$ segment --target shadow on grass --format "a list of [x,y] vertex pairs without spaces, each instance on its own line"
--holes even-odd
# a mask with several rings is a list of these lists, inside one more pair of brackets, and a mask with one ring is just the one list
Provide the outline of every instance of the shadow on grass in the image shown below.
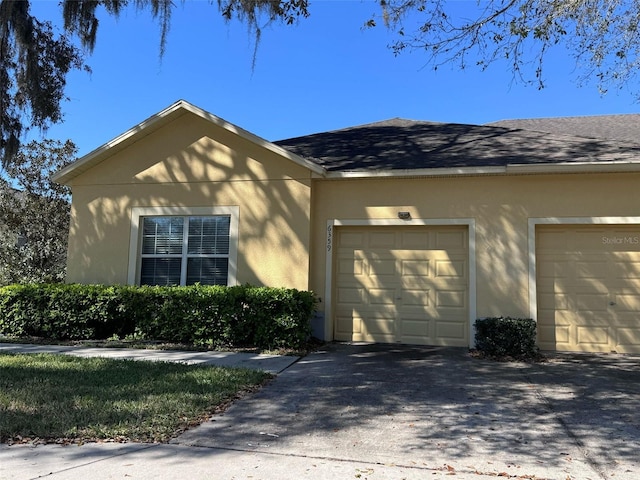
[[0,440],[4,442],[31,440],[68,442],[104,439],[143,441],[166,441],[178,432],[203,420],[231,399],[263,383],[269,375],[249,370],[186,365],[173,363],[74,357],[47,354],[25,355],[2,354],[0,358],[0,393]]

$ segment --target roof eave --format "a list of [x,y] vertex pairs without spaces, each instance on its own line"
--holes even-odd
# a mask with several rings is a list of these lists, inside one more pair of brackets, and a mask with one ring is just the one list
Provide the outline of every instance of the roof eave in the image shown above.
[[437,168],[406,169],[390,170],[367,170],[345,171],[329,171],[326,176],[328,178],[352,178],[385,178],[437,176],[480,175],[489,175],[504,174],[506,171],[505,167],[500,166],[498,167],[473,167]]
[[551,164],[509,164],[504,166],[434,168],[391,170],[330,171],[326,174],[326,178],[335,179],[382,178],[424,177],[459,176],[508,175],[578,173],[608,173],[631,172],[640,172],[640,162],[567,162]]
[[601,162],[568,162],[549,164],[511,164],[506,167],[506,174],[525,174],[548,173],[609,173],[640,172],[640,162],[634,161],[603,161]]

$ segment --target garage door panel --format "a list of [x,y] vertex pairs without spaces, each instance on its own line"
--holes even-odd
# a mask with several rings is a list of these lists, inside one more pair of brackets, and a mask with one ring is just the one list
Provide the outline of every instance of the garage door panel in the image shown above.
[[[464,338],[464,345],[468,345],[468,275],[467,226],[449,227],[340,227],[336,232],[336,273],[334,278],[337,301],[334,315],[336,323],[335,337],[339,340],[410,343],[415,344],[460,344],[460,338]],[[439,339],[434,322],[436,318],[443,325],[440,329],[446,336]],[[447,331],[445,326],[452,323],[454,333]],[[436,248],[437,244],[450,249]],[[347,246],[341,239],[347,237]],[[360,235],[352,235],[356,230]]]
[[335,335],[337,340],[348,341],[381,342],[392,342],[395,337],[395,322],[393,318],[381,316],[375,317],[359,317],[355,315],[353,317],[341,316],[337,316],[336,334]]
[[380,314],[372,315],[363,318],[363,331],[372,335],[395,335],[395,316],[391,313],[386,316],[381,313]]
[[368,290],[369,304],[372,305],[395,305],[396,299],[396,288],[372,288]]
[[571,327],[568,325],[549,325],[547,324],[538,326],[538,341],[540,348],[548,350],[556,349],[556,344],[569,346],[570,332]]
[[[615,295],[615,310],[621,314],[630,313],[637,314],[640,310],[640,293],[636,294],[621,294]],[[640,317],[638,320],[640,321]]]
[[555,329],[553,326],[543,325],[539,325],[537,329],[537,342],[539,347],[544,350],[554,350],[556,347],[556,338]]
[[415,260],[400,260],[400,276],[404,278],[405,277],[430,277],[430,265],[428,259],[422,260]]
[[586,261],[579,261],[575,263],[575,274],[577,279],[596,279],[605,280],[608,275],[608,266],[606,261],[598,259],[600,260]]
[[461,259],[457,260],[445,259],[435,260],[435,277],[446,278],[467,278],[467,266],[466,261]]
[[636,326],[637,327],[623,327],[617,329],[617,337],[616,350],[621,353],[640,353],[640,327]]
[[610,328],[605,326],[583,325],[576,326],[577,342],[577,346],[583,350],[581,351],[589,351],[590,349],[605,350],[609,346]]
[[618,280],[636,280],[640,279],[640,253],[634,253],[633,254],[625,255],[616,254],[613,260],[615,273],[615,278]]
[[568,250],[567,237],[564,230],[551,230],[547,228],[543,235],[539,235],[536,240],[536,244],[539,249],[545,251],[560,251],[564,252]]
[[557,325],[554,332],[554,335],[557,342],[564,345],[570,345],[570,340],[572,327],[569,325]]
[[385,259],[373,258],[375,259],[370,259],[368,263],[369,267],[369,271],[368,275],[372,278],[377,277],[386,277],[395,278],[396,274],[396,264],[395,259]]
[[336,300],[336,304],[338,308],[344,306],[363,305],[365,296],[365,290],[362,288],[356,288],[342,287],[337,290]]
[[441,321],[435,320],[435,336],[438,342],[442,342],[441,344],[456,346],[463,346],[467,345],[466,336],[466,327],[465,322],[457,321]]
[[615,280],[617,280],[619,285],[627,285],[631,287],[638,285],[638,281],[640,281],[640,271],[637,270],[640,268],[640,263],[635,263],[631,265],[622,263],[616,263],[614,267],[616,273]]
[[364,232],[357,232],[354,231],[350,232],[345,232],[340,236],[340,240],[339,247],[350,247],[361,248],[364,244]]
[[596,312],[586,312],[581,314],[578,319],[572,316],[567,323],[574,326],[582,328],[587,328],[592,325],[595,328],[601,328],[613,326],[618,322],[612,322],[611,318],[605,315],[600,314]]
[[370,248],[379,248],[392,249],[396,247],[396,234],[393,230],[388,232],[371,232],[369,235],[369,241],[367,246]]
[[402,288],[398,304],[403,307],[417,307],[426,310],[430,307],[432,303],[430,299],[431,291],[429,290],[418,289]]
[[438,290],[436,293],[436,308],[453,308],[466,309],[466,291],[462,290]]
[[564,294],[555,294],[553,292],[549,293],[539,293],[538,308],[539,316],[541,311],[546,310],[565,310],[569,309],[570,297]]
[[571,250],[579,252],[587,252],[598,248],[602,243],[602,239],[606,232],[606,228],[597,228],[573,230],[573,235],[568,236],[568,245]]
[[608,293],[594,293],[582,294],[576,295],[576,302],[575,309],[583,315],[589,315],[595,312],[604,313],[602,312],[607,312],[608,307],[609,295]]
[[605,280],[583,279],[579,279],[572,282],[555,282],[556,291],[565,294],[564,292],[568,291],[572,292],[571,294],[586,296],[591,295],[596,296],[603,295],[605,296],[609,294],[609,290],[608,286],[610,283]]
[[339,340],[350,340],[353,335],[362,334],[362,327],[361,320],[355,312],[349,312],[351,313],[339,314],[336,315],[335,330],[336,338]]
[[400,237],[399,247],[402,249],[409,249],[421,251],[422,250],[427,250],[431,248],[430,243],[430,236],[429,232],[423,231],[415,231],[411,232],[401,232]]
[[536,234],[538,329],[541,348],[574,351],[640,351],[640,246],[640,226],[601,225],[597,226],[563,225],[538,227]]
[[361,325],[361,332],[359,336],[352,339],[356,341],[375,342],[389,343],[394,341],[395,337],[395,318],[392,316],[376,315],[372,315],[362,318]]
[[435,237],[436,240],[435,245],[435,249],[447,250],[458,249],[463,250],[467,248],[467,231],[460,229],[462,230],[443,232],[436,232]]
[[337,263],[337,274],[340,275],[357,276],[361,276],[365,274],[364,261],[365,260],[357,258],[355,259],[339,260]]
[[403,339],[411,338],[415,340],[417,338],[424,338],[426,339],[430,337],[430,329],[432,321],[427,317],[421,317],[413,318],[401,315],[399,319],[402,325],[401,331]]
[[570,270],[570,266],[568,261],[560,261],[552,258],[544,261],[539,261],[537,269],[539,278],[554,279],[563,279],[568,277],[568,273]]

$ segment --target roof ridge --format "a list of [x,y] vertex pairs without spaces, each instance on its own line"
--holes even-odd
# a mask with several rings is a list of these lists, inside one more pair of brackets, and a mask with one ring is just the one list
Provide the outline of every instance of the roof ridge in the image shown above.
[[503,122],[533,121],[544,120],[556,120],[571,119],[575,120],[620,117],[640,116],[640,112],[638,113],[622,113],[600,114],[593,114],[562,116],[546,116],[522,118],[505,118],[483,124],[484,125],[492,125]]

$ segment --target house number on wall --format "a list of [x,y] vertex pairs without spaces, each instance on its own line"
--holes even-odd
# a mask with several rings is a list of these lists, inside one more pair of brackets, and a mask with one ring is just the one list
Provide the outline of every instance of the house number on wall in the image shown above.
[[327,230],[327,252],[331,252],[332,246],[332,233],[333,227],[332,225],[328,225]]

